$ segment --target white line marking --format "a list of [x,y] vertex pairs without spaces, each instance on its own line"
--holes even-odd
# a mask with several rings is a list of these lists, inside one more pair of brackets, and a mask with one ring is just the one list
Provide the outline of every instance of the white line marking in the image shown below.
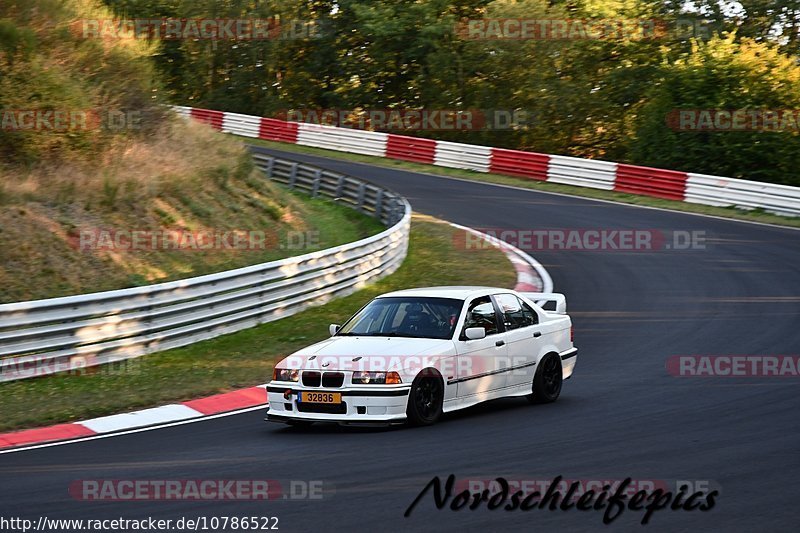
[[162,406],[86,420],[77,423],[97,433],[105,433],[141,427],[199,417],[204,415],[200,412],[181,404],[168,404]]
[[267,408],[267,403],[262,405],[249,407],[234,411],[196,418],[167,423],[148,427],[134,429],[120,432],[103,434],[77,438],[77,439],[32,445],[23,447],[5,450],[0,450],[0,455],[25,451],[49,447],[59,446],[82,442],[99,439],[108,438],[154,430],[177,426],[246,413],[247,412]]

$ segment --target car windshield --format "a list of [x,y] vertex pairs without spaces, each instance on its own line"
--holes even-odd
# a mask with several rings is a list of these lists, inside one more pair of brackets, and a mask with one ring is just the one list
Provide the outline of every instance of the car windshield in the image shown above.
[[451,339],[464,301],[456,299],[429,297],[381,297],[371,301],[342,326],[336,336],[374,336]]

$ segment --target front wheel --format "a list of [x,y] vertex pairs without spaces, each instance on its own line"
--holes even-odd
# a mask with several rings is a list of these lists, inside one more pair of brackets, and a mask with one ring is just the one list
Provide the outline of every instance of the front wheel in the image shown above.
[[442,380],[437,376],[427,376],[419,375],[414,380],[411,386],[407,408],[407,416],[409,421],[412,425],[421,426],[431,425],[438,421],[441,416],[443,403],[444,391]]
[[560,357],[556,354],[551,353],[547,355],[541,360],[533,378],[532,389],[532,394],[526,396],[531,403],[551,403],[557,400],[560,394],[563,380],[562,367]]

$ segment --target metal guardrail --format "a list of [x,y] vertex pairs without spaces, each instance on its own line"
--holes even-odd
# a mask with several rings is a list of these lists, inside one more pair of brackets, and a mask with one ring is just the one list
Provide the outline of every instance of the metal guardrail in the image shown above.
[[547,181],[557,183],[604,190],[614,190],[618,164],[613,162],[586,159],[555,155],[550,155]]
[[435,165],[444,167],[464,169],[479,172],[489,172],[491,153],[491,147],[443,141],[437,141],[437,146],[434,163]]
[[699,174],[689,172],[687,182],[685,200],[686,202],[717,206],[728,206],[732,205],[747,209],[764,209],[765,211],[787,216],[800,216],[800,188],[784,185],[759,182]]
[[388,229],[371,237],[332,248],[284,259],[204,276],[147,286],[82,295],[0,305],[0,382],[10,381],[115,362],[190,344],[286,317],[339,296],[352,293],[367,283],[390,274],[400,266],[407,253],[411,212],[410,204],[396,193],[358,179],[308,165],[254,153],[255,163],[270,179],[311,195],[333,198],[381,221]]
[[373,156],[383,156],[388,134],[377,132],[310,124],[297,123],[298,132],[296,144],[333,150]]

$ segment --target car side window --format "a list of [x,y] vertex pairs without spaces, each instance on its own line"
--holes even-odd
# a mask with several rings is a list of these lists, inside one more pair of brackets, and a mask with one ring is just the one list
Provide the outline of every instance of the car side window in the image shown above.
[[[467,312],[464,329],[475,327],[484,327],[486,331],[487,336],[498,333],[499,330],[494,306],[489,296],[475,298],[469,305]],[[462,340],[466,339],[462,330]]]
[[523,320],[525,321],[525,326],[538,324],[538,315],[534,309],[530,307],[527,303],[518,298],[521,305],[522,309]]
[[505,326],[507,330],[511,330],[529,326],[536,324],[536,315],[532,308],[523,302],[517,296],[510,294],[497,294],[495,298],[500,308]]

